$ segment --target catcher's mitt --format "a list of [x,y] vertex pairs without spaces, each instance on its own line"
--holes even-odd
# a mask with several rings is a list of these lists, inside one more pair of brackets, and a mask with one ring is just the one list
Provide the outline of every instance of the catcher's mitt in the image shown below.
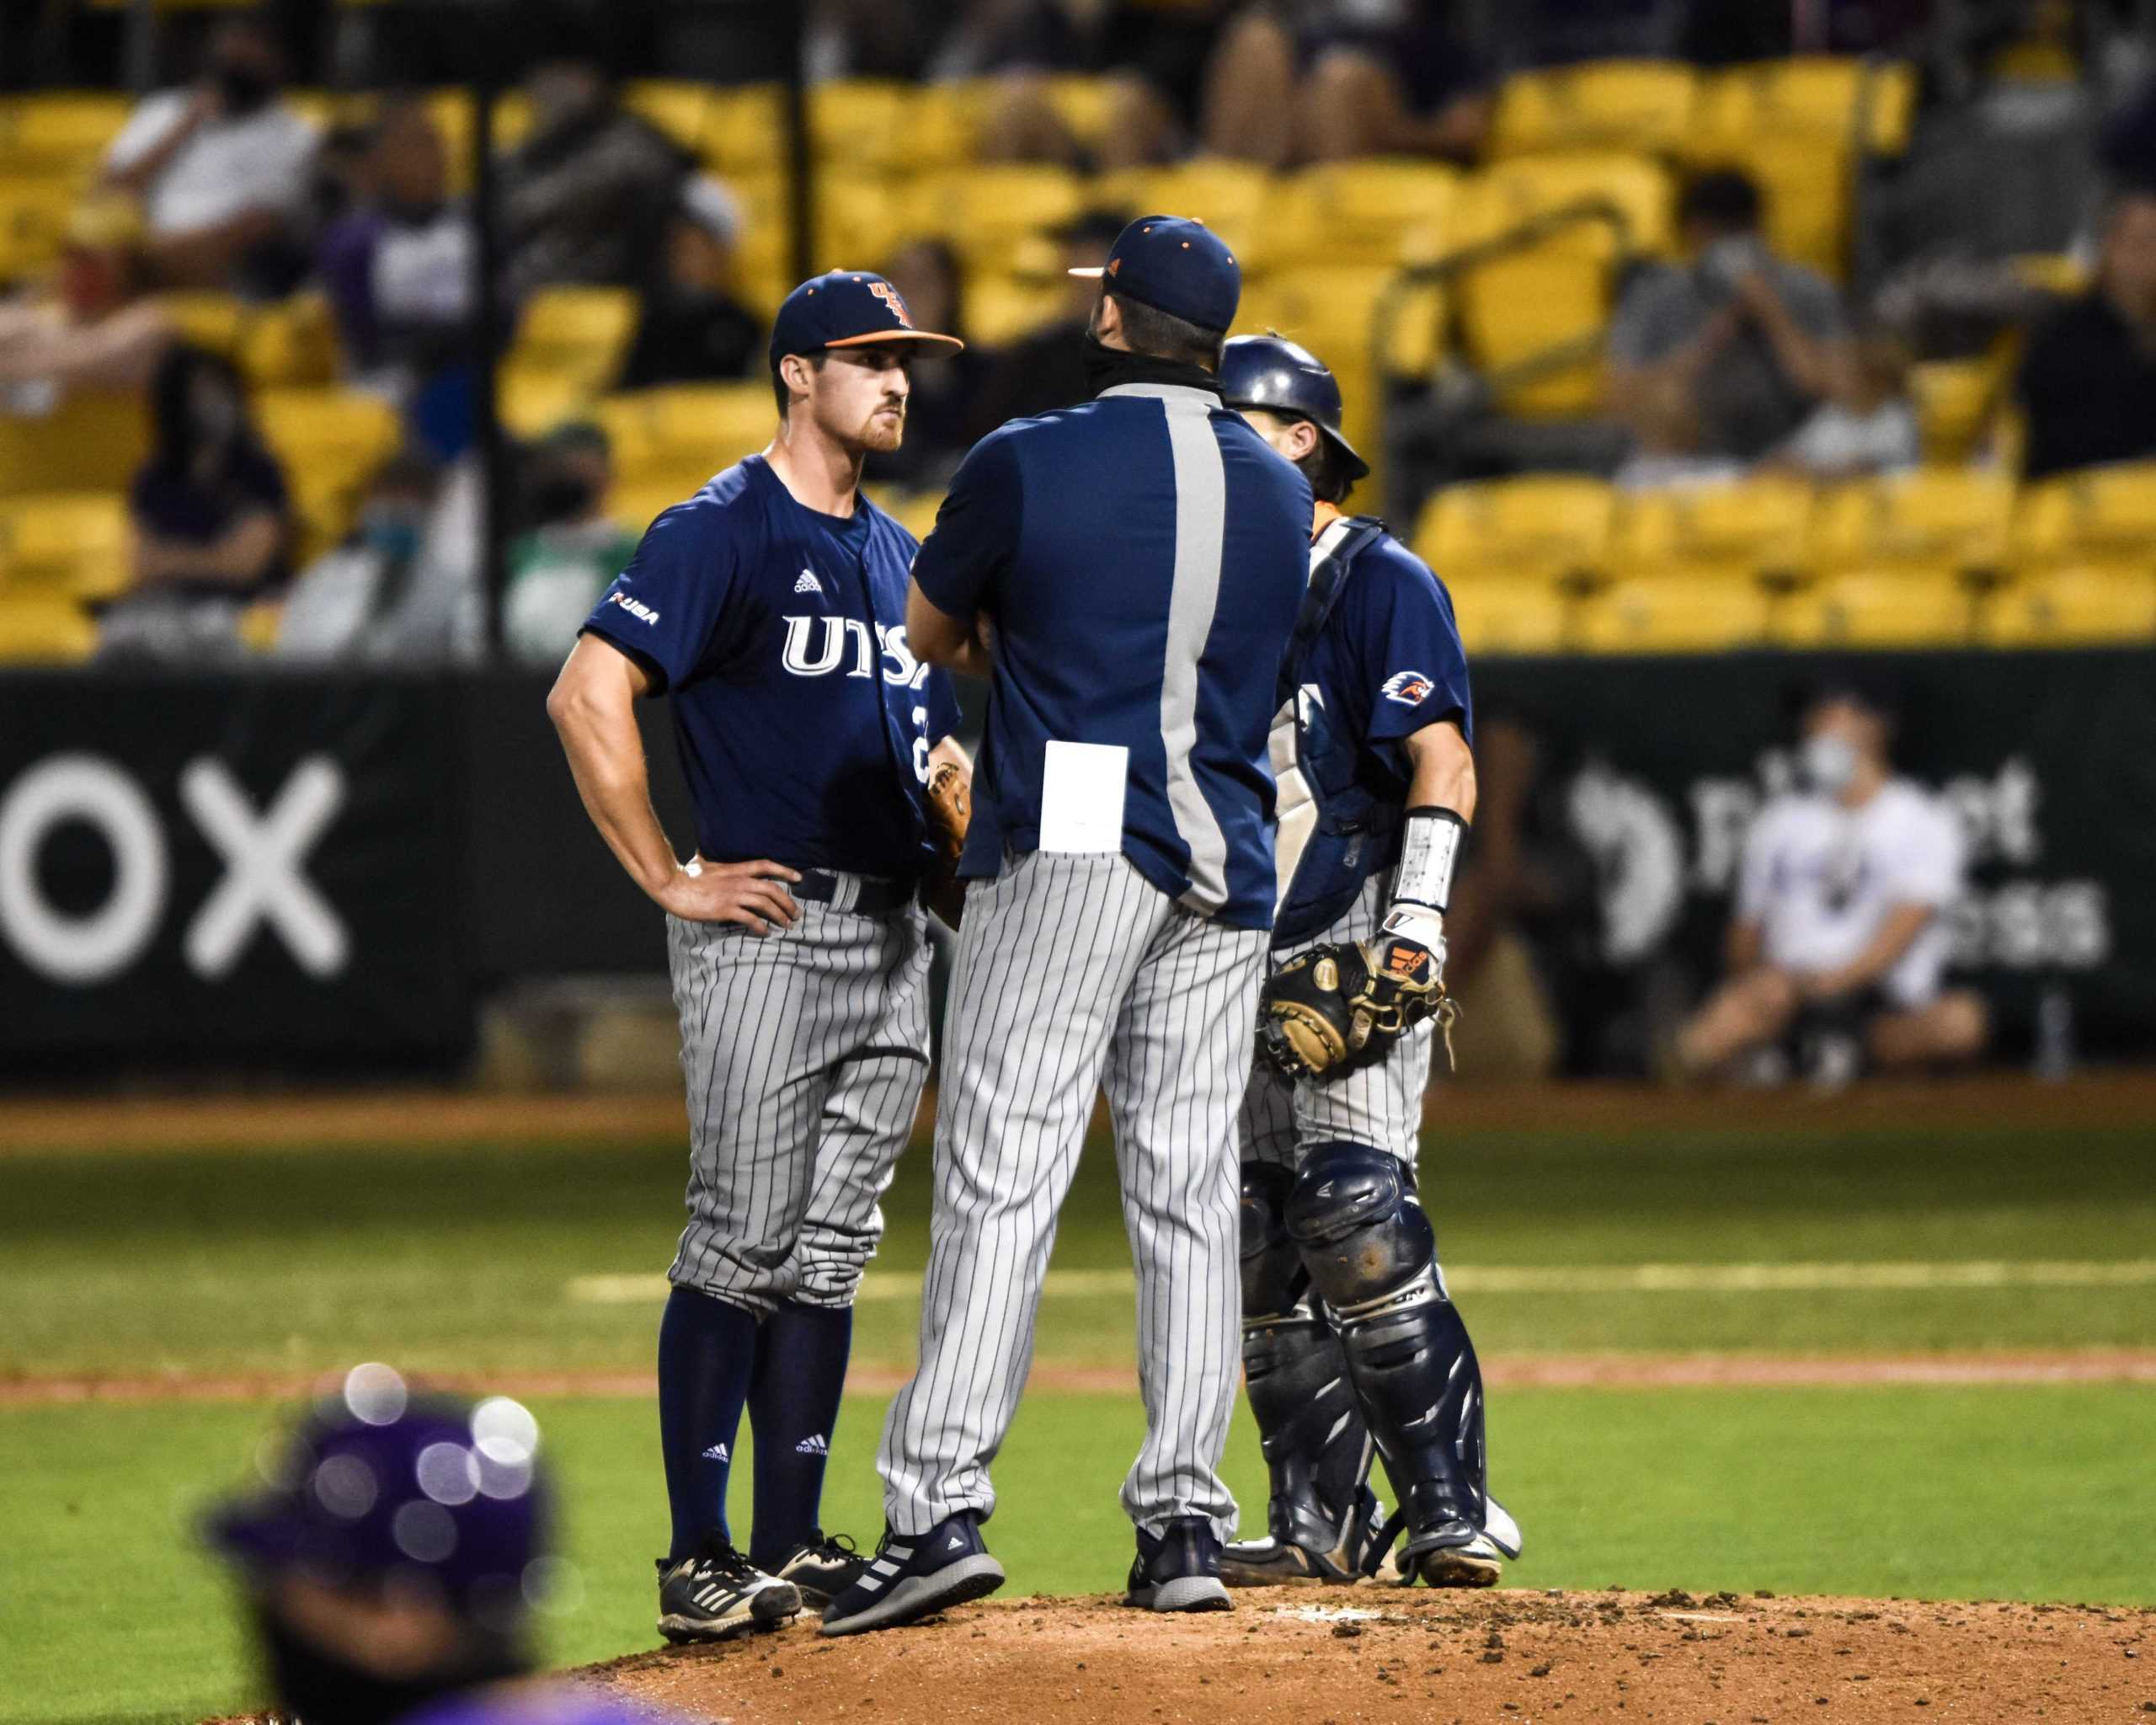
[[922,903],[954,932],[961,925],[965,886],[956,873],[970,820],[970,772],[955,762],[945,760],[932,769],[926,789],[929,839],[934,856],[921,884]]
[[1435,1017],[1444,1032],[1450,1065],[1450,1027],[1458,1010],[1443,982],[1438,955],[1414,941],[1382,937],[1372,941],[1321,946],[1303,953],[1272,975],[1261,995],[1259,1051],[1270,1065],[1287,1077],[1324,1082],[1381,1060],[1401,1034]]

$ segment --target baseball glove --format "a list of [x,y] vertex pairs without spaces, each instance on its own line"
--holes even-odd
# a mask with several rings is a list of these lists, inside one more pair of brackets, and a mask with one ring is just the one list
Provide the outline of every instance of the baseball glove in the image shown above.
[[946,760],[933,767],[926,789],[929,837],[933,857],[921,888],[925,905],[954,932],[959,927],[963,910],[964,884],[958,877],[957,870],[970,820],[970,772],[955,762]]
[[1382,937],[1369,942],[1317,946],[1289,962],[1267,980],[1261,997],[1259,1047],[1264,1060],[1285,1077],[1325,1082],[1380,1060],[1405,1032],[1434,1017],[1445,1033],[1449,1065],[1451,1059],[1450,1028],[1458,1008],[1446,990],[1435,954],[1417,942]]

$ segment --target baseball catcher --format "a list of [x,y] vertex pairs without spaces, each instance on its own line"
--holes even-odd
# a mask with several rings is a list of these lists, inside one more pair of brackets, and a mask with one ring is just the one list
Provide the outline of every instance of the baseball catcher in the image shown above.
[[[1343,515],[1340,505],[1368,468],[1340,431],[1341,394],[1328,368],[1299,345],[1271,335],[1230,341],[1220,372],[1224,398],[1310,479],[1316,501],[1307,595],[1281,672],[1270,753],[1278,786],[1278,894],[1272,970],[1262,999],[1258,1060],[1241,1114],[1243,1366],[1270,1473],[1269,1537],[1228,1546],[1221,1573],[1232,1584],[1351,1581],[1379,1573],[1404,1530],[1390,1574],[1402,1584],[1488,1586],[1518,1546],[1518,1528],[1486,1494],[1481,1381],[1473,1346],[1446,1290],[1415,1180],[1417,1135],[1434,1035],[1454,1012],[1444,987],[1444,911],[1476,797],[1468,675],[1448,595],[1433,574],[1371,517]],[[1374,1455],[1383,1457],[1401,1508],[1388,1519],[1368,1482]]]

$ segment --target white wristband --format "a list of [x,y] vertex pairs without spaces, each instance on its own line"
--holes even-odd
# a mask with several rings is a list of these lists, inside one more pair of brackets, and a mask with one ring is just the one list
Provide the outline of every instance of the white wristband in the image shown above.
[[1401,860],[1394,880],[1393,899],[1444,911],[1449,905],[1456,858],[1466,830],[1465,820],[1451,809],[1426,806],[1408,809],[1403,830]]

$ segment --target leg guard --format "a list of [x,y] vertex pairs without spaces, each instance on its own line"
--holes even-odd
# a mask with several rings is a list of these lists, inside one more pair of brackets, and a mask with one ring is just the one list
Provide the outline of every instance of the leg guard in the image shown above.
[[1365,1487],[1374,1452],[1338,1338],[1309,1294],[1309,1278],[1286,1225],[1285,1207],[1294,1176],[1283,1167],[1250,1162],[1242,1169],[1241,1254],[1244,1310],[1242,1352],[1248,1397],[1270,1472],[1269,1540],[1231,1544],[1224,1560],[1223,1578],[1241,1585],[1310,1580],[1350,1581],[1359,1574],[1380,1516],[1378,1503]]
[[1398,1158],[1366,1146],[1342,1143],[1316,1146],[1298,1176],[1288,1204],[1288,1225],[1313,1284],[1337,1326],[1356,1393],[1401,1500],[1408,1538],[1400,1563],[1407,1580],[1428,1569],[1424,1557],[1468,1546],[1481,1537],[1486,1514],[1482,1397],[1479,1366],[1462,1321],[1445,1295],[1435,1262],[1434,1236],[1412,1192],[1412,1176]]

